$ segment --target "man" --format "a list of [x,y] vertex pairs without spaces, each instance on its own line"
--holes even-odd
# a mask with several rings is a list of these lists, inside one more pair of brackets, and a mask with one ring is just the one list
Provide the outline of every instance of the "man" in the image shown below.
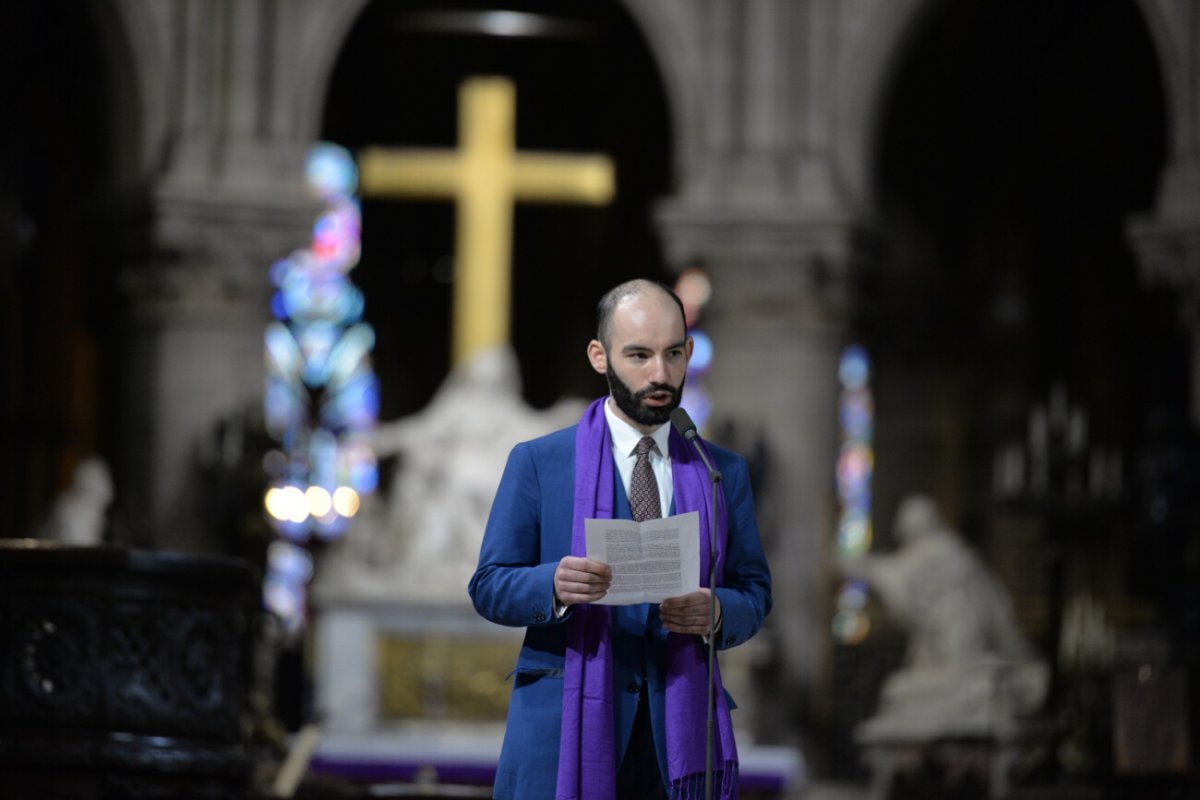
[[[700,458],[667,421],[678,405],[692,348],[679,298],[658,284],[638,279],[612,289],[599,303],[597,336],[586,348],[591,366],[607,379],[611,394],[592,403],[577,425],[513,448],[493,505],[469,591],[478,612],[495,623],[528,628],[518,661],[494,792],[498,800],[697,797],[703,794],[707,708],[706,644],[713,598],[717,617],[716,644],[722,649],[741,644],[757,632],[771,607],[770,576],[758,535],[746,464],[741,457],[714,445],[705,445],[723,477],[716,510],[711,509],[711,485]],[[606,594],[613,576],[608,565],[585,558],[584,518],[644,518],[699,511],[702,585],[707,583],[709,514],[715,514],[718,529],[717,586],[652,604],[617,606],[593,605]],[[729,711],[732,705],[719,682],[718,669],[714,734],[714,797],[737,797],[737,757]]]

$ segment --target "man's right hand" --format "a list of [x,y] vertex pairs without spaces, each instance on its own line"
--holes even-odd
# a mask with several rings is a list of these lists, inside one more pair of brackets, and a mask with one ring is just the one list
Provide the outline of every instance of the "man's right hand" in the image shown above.
[[557,601],[565,606],[598,601],[606,595],[612,580],[612,570],[607,564],[581,557],[565,556],[560,561],[554,575],[554,590]]

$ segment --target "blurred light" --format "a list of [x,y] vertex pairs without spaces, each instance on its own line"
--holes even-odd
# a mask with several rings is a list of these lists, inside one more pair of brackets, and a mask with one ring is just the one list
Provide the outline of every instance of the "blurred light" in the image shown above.
[[843,516],[838,531],[838,552],[845,554],[860,554],[869,550],[872,542],[872,531],[869,516],[861,512],[852,512]]
[[860,612],[848,611],[840,611],[835,615],[832,625],[833,635],[841,642],[852,645],[861,643],[866,637],[870,630],[870,624],[866,615]]
[[502,37],[527,37],[565,39],[585,39],[596,35],[592,24],[583,20],[528,12],[504,10],[448,10],[444,11],[409,11],[396,16],[394,24],[400,30],[426,33],[479,35]]
[[348,486],[339,486],[334,492],[332,498],[332,504],[337,513],[343,517],[352,518],[357,514],[360,507],[360,498],[358,493],[352,488]]
[[305,497],[309,514],[318,519],[324,518],[330,513],[333,508],[332,498],[329,491],[320,486],[312,485],[305,492]]
[[294,485],[289,485],[281,487],[273,487],[267,491],[263,501],[267,511],[274,519],[284,522],[301,523],[305,521],[309,515],[309,508],[308,501],[304,492]]
[[318,197],[324,199],[341,195],[352,195],[357,189],[357,170],[353,157],[344,147],[331,143],[319,143],[310,150],[306,166],[306,177],[308,185]]
[[839,595],[837,605],[840,611],[860,611],[865,608],[868,598],[868,588],[865,583],[854,581],[846,583]]

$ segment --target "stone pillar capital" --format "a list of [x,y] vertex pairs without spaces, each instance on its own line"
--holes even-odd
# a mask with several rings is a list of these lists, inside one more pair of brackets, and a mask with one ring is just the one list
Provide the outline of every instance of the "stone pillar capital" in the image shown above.
[[658,217],[670,263],[680,266],[701,264],[721,287],[714,313],[737,318],[747,325],[773,327],[798,331],[809,328],[842,328],[854,313],[857,281],[876,239],[870,228],[850,217],[836,214],[809,215],[798,209],[779,209],[761,213],[713,207],[678,205],[663,208]]
[[1184,300],[1184,312],[1193,324],[1200,324],[1200,160],[1192,159],[1170,164],[1163,175],[1163,186],[1156,209],[1153,214],[1134,219],[1128,224],[1127,233],[1138,260],[1142,281],[1149,286],[1163,286],[1179,290]]
[[130,306],[131,317],[136,325],[158,327],[224,326],[233,321],[266,318],[270,293],[268,271],[271,263],[308,244],[312,224],[320,205],[307,199],[277,198],[167,184],[155,192],[146,215],[152,248],[122,270],[119,284]]

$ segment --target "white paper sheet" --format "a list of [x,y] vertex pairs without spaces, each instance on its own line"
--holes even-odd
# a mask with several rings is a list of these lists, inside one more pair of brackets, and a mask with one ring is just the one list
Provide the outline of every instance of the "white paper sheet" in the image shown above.
[[639,522],[622,519],[585,519],[585,532],[588,558],[609,564],[613,573],[613,581],[609,593],[597,603],[611,605],[625,605],[644,602],[656,602],[698,590],[700,566],[699,549],[699,514],[693,512]]

